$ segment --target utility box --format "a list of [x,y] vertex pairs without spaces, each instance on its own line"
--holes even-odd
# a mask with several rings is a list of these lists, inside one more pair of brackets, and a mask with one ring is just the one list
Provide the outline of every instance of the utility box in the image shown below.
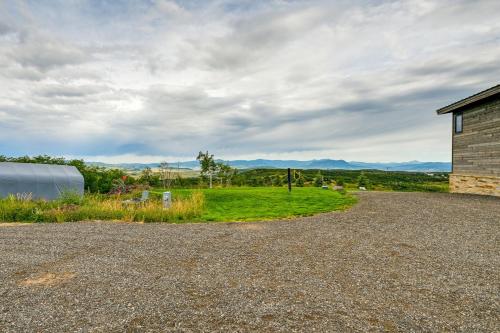
[[163,192],[163,207],[166,208],[170,208],[172,203],[172,197],[171,192]]

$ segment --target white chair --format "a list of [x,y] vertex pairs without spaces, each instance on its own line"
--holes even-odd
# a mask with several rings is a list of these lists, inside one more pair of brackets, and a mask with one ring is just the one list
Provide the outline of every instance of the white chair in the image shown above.
[[135,198],[128,200],[124,200],[123,203],[128,204],[140,204],[144,203],[149,200],[149,191],[146,190],[142,192],[141,198]]

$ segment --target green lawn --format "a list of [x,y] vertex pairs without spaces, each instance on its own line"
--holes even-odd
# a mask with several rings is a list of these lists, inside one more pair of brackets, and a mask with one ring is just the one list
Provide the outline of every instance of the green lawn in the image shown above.
[[290,195],[285,187],[238,187],[234,188],[196,189],[173,189],[173,202],[171,208],[163,209],[161,198],[162,189],[153,190],[149,201],[142,204],[126,204],[122,201],[133,196],[140,196],[140,192],[129,194],[123,196],[117,195],[86,194],[83,199],[76,195],[65,195],[61,199],[53,201],[33,200],[20,200],[13,196],[0,200],[0,222],[59,222],[105,220],[112,220],[134,222],[165,222],[178,223],[212,221],[242,221],[263,220],[311,215],[317,213],[343,209],[351,206],[356,201],[355,197],[339,193],[335,191],[312,187],[294,188]]
[[[318,213],[344,209],[349,207],[356,202],[355,196],[343,195],[335,191],[312,187],[294,188],[290,194],[285,187],[244,187],[242,188],[220,188],[196,190],[182,189],[176,189],[172,191],[173,197],[187,197],[194,191],[201,191],[205,198],[205,205],[202,213],[198,220],[203,221],[243,221],[260,220],[312,215]],[[162,189],[154,189],[154,193],[162,193]]]

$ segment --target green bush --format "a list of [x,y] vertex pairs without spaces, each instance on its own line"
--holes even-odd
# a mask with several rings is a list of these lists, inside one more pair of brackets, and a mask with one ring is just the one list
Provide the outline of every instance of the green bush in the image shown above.
[[371,186],[370,180],[366,177],[366,175],[362,172],[359,176],[357,180],[358,186],[359,187],[363,187],[367,189],[369,189]]
[[81,195],[77,192],[73,190],[65,190],[63,191],[62,191],[61,195],[58,201],[62,204],[69,205],[79,205],[82,203],[83,199],[82,195]]

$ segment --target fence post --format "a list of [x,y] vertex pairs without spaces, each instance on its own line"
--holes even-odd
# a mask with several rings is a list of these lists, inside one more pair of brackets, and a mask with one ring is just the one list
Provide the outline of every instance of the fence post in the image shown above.
[[288,180],[288,190],[290,193],[292,188],[291,181],[291,170],[292,169],[288,168],[288,178],[287,176]]

